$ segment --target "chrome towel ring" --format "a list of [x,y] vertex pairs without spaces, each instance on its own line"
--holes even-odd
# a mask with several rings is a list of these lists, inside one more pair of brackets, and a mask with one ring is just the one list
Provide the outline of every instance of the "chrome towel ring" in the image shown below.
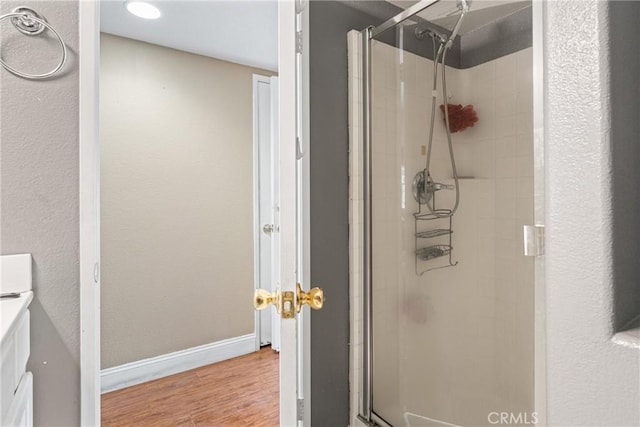
[[37,80],[46,79],[53,76],[61,70],[66,62],[67,54],[67,49],[63,39],[57,31],[47,22],[45,18],[29,7],[18,7],[10,13],[0,16],[0,22],[9,19],[16,29],[23,34],[30,36],[39,35],[47,29],[51,31],[56,37],[60,45],[62,52],[61,60],[55,68],[48,72],[40,74],[31,74],[22,72],[14,68],[8,64],[0,57],[0,63],[6,70],[15,75],[26,79]]

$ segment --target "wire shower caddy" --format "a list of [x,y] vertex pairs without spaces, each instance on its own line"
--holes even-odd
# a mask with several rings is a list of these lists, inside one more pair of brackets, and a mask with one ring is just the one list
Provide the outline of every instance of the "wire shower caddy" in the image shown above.
[[[452,242],[453,230],[453,212],[449,209],[436,209],[436,195],[433,192],[431,198],[433,209],[423,209],[424,203],[420,199],[418,202],[418,212],[414,213],[414,226],[415,268],[417,276],[421,276],[429,271],[455,266],[459,263],[452,258],[453,246]],[[447,257],[447,264],[439,266],[426,268],[420,268],[426,262],[441,258]],[[448,226],[436,228],[425,229],[420,225],[425,224],[433,224],[429,221],[439,221],[444,222]]]

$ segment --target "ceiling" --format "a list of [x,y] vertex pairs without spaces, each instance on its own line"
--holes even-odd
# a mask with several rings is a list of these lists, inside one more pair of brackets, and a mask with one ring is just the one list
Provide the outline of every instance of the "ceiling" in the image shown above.
[[224,1],[148,0],[162,11],[162,16],[156,20],[147,20],[136,17],[127,11],[122,0],[102,0],[101,5],[101,31],[107,33],[155,44],[249,66],[277,72],[277,1],[273,0],[252,1],[228,0]]

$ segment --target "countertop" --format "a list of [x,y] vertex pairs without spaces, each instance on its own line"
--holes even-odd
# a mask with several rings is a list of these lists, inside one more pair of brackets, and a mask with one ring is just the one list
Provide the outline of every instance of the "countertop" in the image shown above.
[[33,298],[33,292],[31,291],[21,293],[20,297],[0,299],[0,346],[4,344],[5,340],[13,331],[16,325],[16,321],[19,316],[29,305]]

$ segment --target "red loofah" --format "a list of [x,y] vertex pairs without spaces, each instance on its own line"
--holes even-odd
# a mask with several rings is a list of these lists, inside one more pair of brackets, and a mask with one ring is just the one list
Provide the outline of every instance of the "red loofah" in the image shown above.
[[[448,104],[447,103],[450,127],[450,131],[453,133],[462,131],[469,127],[472,127],[479,120],[472,104],[464,106],[460,104]],[[444,116],[444,105],[440,105],[440,108],[443,114],[443,120],[447,121]]]

